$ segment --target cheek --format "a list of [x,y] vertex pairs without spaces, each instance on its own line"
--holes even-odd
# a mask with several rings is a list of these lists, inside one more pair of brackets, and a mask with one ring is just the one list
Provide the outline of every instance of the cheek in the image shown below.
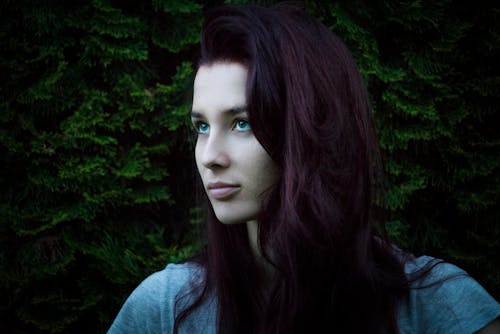
[[252,176],[255,188],[261,190],[265,190],[271,186],[277,181],[278,177],[278,167],[263,148],[259,144],[258,147],[254,152],[257,154],[253,154],[245,163],[245,166],[247,166],[248,174]]

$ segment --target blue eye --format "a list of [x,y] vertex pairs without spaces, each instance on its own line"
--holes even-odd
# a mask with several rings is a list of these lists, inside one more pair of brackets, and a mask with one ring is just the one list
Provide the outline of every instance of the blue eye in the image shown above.
[[209,129],[209,125],[207,123],[201,122],[196,122],[194,125],[195,129],[198,134],[204,134],[208,133]]
[[244,132],[246,131],[250,131],[251,129],[250,125],[248,121],[243,119],[239,119],[237,120],[236,120],[234,128],[238,131]]

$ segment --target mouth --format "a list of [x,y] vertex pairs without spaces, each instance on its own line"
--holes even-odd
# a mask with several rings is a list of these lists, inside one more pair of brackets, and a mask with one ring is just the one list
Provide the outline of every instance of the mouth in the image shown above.
[[210,197],[219,200],[223,200],[228,199],[235,194],[240,191],[241,187],[238,185],[219,182],[214,182],[216,183],[209,183],[207,187],[207,192]]

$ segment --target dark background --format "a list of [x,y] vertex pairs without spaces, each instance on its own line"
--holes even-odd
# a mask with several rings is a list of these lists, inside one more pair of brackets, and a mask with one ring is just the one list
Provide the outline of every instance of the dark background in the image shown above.
[[[0,331],[12,333],[104,333],[129,293],[147,275],[195,253],[202,243],[197,236],[203,225],[195,201],[195,171],[191,153],[192,139],[188,116],[203,11],[221,2],[152,0],[148,1],[2,1],[0,31],[0,166]],[[478,2],[428,1],[383,1],[305,2],[305,8],[342,37],[353,53],[367,83],[383,150],[388,182],[385,204],[389,233],[404,249],[443,258],[465,269],[497,298],[500,294],[499,239],[500,140],[498,123],[499,89],[499,9]]]

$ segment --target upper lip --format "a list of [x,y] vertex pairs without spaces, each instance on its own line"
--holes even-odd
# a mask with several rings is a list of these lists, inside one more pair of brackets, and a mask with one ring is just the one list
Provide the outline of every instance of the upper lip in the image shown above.
[[217,181],[219,182],[209,182],[207,186],[207,189],[213,189],[222,188],[235,187],[239,187],[239,185],[235,184],[227,183]]

